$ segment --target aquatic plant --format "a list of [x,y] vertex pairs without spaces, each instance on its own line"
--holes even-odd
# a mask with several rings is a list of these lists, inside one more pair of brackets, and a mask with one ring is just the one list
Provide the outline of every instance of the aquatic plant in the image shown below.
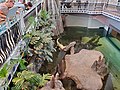
[[102,45],[98,43],[100,38],[102,38],[100,36],[96,35],[94,37],[89,40],[89,41],[85,43],[83,48],[91,50],[99,46],[100,46]]

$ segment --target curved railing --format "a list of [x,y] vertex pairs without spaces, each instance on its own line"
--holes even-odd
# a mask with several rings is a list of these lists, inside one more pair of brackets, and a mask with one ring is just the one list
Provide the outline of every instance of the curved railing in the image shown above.
[[[86,6],[85,3],[80,3],[80,4],[77,2],[72,2],[71,4],[68,2],[60,2],[60,12],[64,14],[67,13],[78,13],[93,14],[101,14],[108,17],[113,19],[117,21],[120,21],[120,8],[119,10],[120,7],[115,5],[109,5],[111,4],[107,5],[106,3],[88,3]],[[67,7],[68,4],[69,7]]]

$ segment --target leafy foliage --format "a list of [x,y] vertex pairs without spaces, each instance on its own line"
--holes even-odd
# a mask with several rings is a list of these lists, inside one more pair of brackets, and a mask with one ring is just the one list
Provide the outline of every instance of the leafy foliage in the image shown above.
[[28,20],[28,21],[33,27],[31,28],[36,28],[37,22],[36,24],[35,18],[31,16]]
[[[48,12],[44,10],[41,10],[40,14],[38,16],[38,20],[35,20],[35,18],[31,17],[30,16],[29,23],[32,23],[31,30],[33,32],[28,32],[23,38],[23,39],[27,39],[30,40],[29,46],[27,50],[31,55],[30,54],[31,58],[33,56],[37,56],[37,58],[41,58],[41,56],[43,60],[51,61],[52,63],[52,56],[53,58],[52,52],[56,51],[55,50],[54,45],[53,39],[52,41],[52,36],[54,35],[52,30],[55,28],[54,24]],[[50,79],[51,75],[49,74],[43,74],[43,76],[39,74],[29,71],[26,70],[26,66],[25,65],[26,61],[24,59],[18,58],[19,59],[15,60],[12,61],[10,66],[16,65],[15,64],[19,63],[20,67],[20,70],[25,70],[21,72],[19,72],[17,73],[17,77],[16,77],[11,81],[14,83],[14,87],[12,87],[12,90],[36,90],[40,87],[44,86],[46,82]],[[11,67],[8,68],[6,63],[6,65],[1,69],[0,74],[0,78],[2,78],[6,77],[8,73],[8,69],[10,69]],[[37,27],[42,27],[41,29],[37,29]]]
[[51,18],[50,20],[50,16],[49,13],[45,10],[41,10],[41,11],[38,16],[38,23],[37,21],[38,25],[39,25],[43,27],[50,26],[51,26],[52,20]]
[[43,18],[41,19],[45,21],[49,19],[50,17],[50,16],[46,10],[41,10],[40,15],[41,18]]
[[21,59],[20,62],[20,70],[25,70],[26,68],[25,63],[28,62],[23,59]]
[[2,68],[0,71],[0,83],[1,81],[0,85],[3,87],[7,87],[6,86],[8,83],[8,81],[7,77],[9,77],[9,71],[12,69],[14,65],[10,64],[9,63],[9,66],[7,62]]
[[20,69],[21,70],[25,70],[26,68],[25,63],[26,63],[28,62],[23,59],[19,58],[18,58],[16,59],[11,60],[10,65],[14,66],[15,64],[19,63]]
[[17,77],[16,77],[11,81],[13,82],[15,86],[11,88],[13,89],[11,90],[22,90],[20,89],[27,90],[36,90],[36,89],[41,87],[45,85],[47,81],[51,78],[51,75],[49,74],[43,74],[43,76],[39,74],[29,71],[23,70],[25,71],[19,72],[17,73]]
[[6,63],[0,71],[0,78],[5,78],[6,77],[8,73],[8,68]]
[[[55,28],[53,21],[50,19],[50,17],[49,13],[45,10],[41,10],[41,11],[38,16],[38,20],[36,21],[31,16],[30,22],[35,22],[37,23],[33,24],[38,26],[33,26],[34,28],[31,29],[33,29],[32,32],[27,33],[24,37],[26,38],[30,38],[30,42],[29,46],[33,46],[31,47],[29,47],[28,52],[33,55],[38,56],[40,58],[42,57],[43,60],[46,60],[52,62],[52,56],[53,58],[52,53],[53,52],[55,51],[54,44],[53,39],[52,41],[52,36],[54,35],[52,31],[53,29],[54,28]],[[42,27],[40,31],[40,29],[36,29],[36,28],[36,27],[41,27]],[[32,21],[33,20],[35,21]]]

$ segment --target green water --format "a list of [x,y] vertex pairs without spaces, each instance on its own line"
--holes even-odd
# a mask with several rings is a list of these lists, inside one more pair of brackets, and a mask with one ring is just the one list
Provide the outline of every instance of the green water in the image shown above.
[[[116,90],[120,90],[120,51],[113,45],[112,44],[109,40],[108,38],[104,37],[100,39],[99,43],[103,44],[102,45],[102,46],[95,48],[100,51],[104,54],[104,55],[107,61],[108,66],[111,74],[113,75],[112,80],[114,89]],[[118,41],[117,43],[119,43]]]
[[[101,29],[87,29],[87,27],[81,27],[77,26],[79,27],[75,26],[76,27],[71,26],[73,27],[66,27],[64,33],[62,37],[62,43],[66,45],[67,44],[68,44],[72,41],[81,40],[81,37],[87,37],[91,38],[95,36],[96,35],[103,36],[103,30]],[[87,40],[88,40],[88,39],[87,38]]]
[[118,48],[120,51],[120,41],[116,38],[115,38],[110,35],[109,38],[110,41],[114,43],[112,44],[115,44],[116,48]]
[[[101,29],[89,29],[81,27],[67,27],[66,26],[65,31],[60,41],[65,45],[66,45],[72,41],[77,41],[75,40],[79,41],[79,40],[83,42],[84,43],[88,42],[92,37],[96,36],[97,35],[102,37],[98,40],[100,41],[97,43],[101,45],[94,48],[95,49],[101,51],[104,55],[107,62],[107,64],[109,68],[110,72],[112,75],[112,79],[114,90],[120,90],[120,52],[111,42],[108,38],[104,37],[103,36],[103,32],[105,32]],[[117,40],[113,38],[112,37],[112,41],[116,43],[118,46],[120,43],[118,40]]]

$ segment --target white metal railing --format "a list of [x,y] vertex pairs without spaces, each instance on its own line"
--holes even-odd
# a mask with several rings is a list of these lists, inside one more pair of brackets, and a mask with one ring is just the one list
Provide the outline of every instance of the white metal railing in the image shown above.
[[83,2],[85,3],[81,2],[80,3],[78,2],[60,2],[61,9],[64,8],[76,8],[82,10],[86,9],[91,10],[103,10],[103,9],[105,5],[105,3],[87,3]]
[[[44,0],[39,0],[41,1],[37,1],[39,2],[35,4],[31,9],[26,12],[24,12],[20,13],[19,19],[18,17],[16,21],[14,24],[10,25],[10,27],[5,29],[1,32],[0,31],[0,35],[4,35],[7,31],[8,33],[8,29],[9,29],[15,25],[17,22],[19,24],[18,28],[15,29],[20,29],[20,34],[21,32],[20,37],[19,36],[20,40],[15,44],[15,47],[13,47],[13,50],[12,48],[8,57],[4,58],[5,60],[3,64],[2,62],[2,65],[0,69],[0,71],[7,62],[9,65],[10,60],[14,58],[15,58],[20,55],[20,53],[21,47],[23,51],[25,46],[26,46],[24,42],[21,38],[21,34],[23,35],[26,31],[23,30],[25,29],[24,22],[24,18],[28,15],[34,12],[31,11],[35,10],[33,11],[35,11],[36,7],[37,9],[38,7],[43,1]],[[12,69],[9,73],[9,75],[4,79],[6,79],[10,76],[11,76],[8,81],[8,85],[12,79],[13,76],[16,71],[16,70],[18,66],[18,64],[14,66],[14,70],[12,72]],[[0,90],[8,90],[3,88],[5,87],[0,86]],[[0,81],[1,83],[3,82],[1,81]],[[4,83],[4,80],[3,81]]]
[[118,21],[120,21],[120,13],[118,12],[120,12],[117,8],[117,7],[120,8],[118,6],[112,5],[106,5],[106,3],[88,3],[85,7],[85,3],[81,3],[79,4],[76,2],[72,2],[70,5],[70,7],[66,7],[68,6],[66,5],[70,3],[66,2],[68,3],[64,2],[60,2],[61,4],[60,8],[60,12],[64,14],[65,13],[78,13],[93,14],[101,14],[108,17]]
[[120,21],[120,16],[112,14],[108,12],[103,11],[102,14],[103,15],[113,19],[117,21]]
[[59,11],[62,13],[80,13],[93,14],[102,14],[102,11],[100,10],[90,10],[86,9],[74,8],[64,8]]
[[[80,13],[93,14],[101,14],[104,7],[105,7],[105,3],[86,3],[88,4],[84,3],[72,2],[73,3],[65,2],[60,2],[61,5],[60,8],[61,13]],[[68,7],[69,6],[71,7]]]
[[[28,14],[33,10],[36,9],[36,15],[37,13],[37,6],[42,2],[44,1],[42,0],[37,1],[39,2],[34,3],[33,7],[29,10],[27,11],[23,10],[25,11],[20,11],[20,14],[16,14],[16,16],[14,13],[13,15],[11,11],[11,15],[15,16],[16,18],[17,16],[17,21],[15,21],[16,23],[19,19],[20,20]],[[14,24],[14,23],[10,25],[8,25],[10,22],[11,21],[14,21],[12,19],[9,21],[10,20],[3,21],[5,22],[0,22],[0,35],[6,31],[6,29],[10,27]],[[23,29],[23,24],[22,27]],[[16,5],[15,7],[17,7]],[[13,8],[14,8],[14,7],[13,6]],[[9,27],[8,27],[8,26],[9,26]]]

